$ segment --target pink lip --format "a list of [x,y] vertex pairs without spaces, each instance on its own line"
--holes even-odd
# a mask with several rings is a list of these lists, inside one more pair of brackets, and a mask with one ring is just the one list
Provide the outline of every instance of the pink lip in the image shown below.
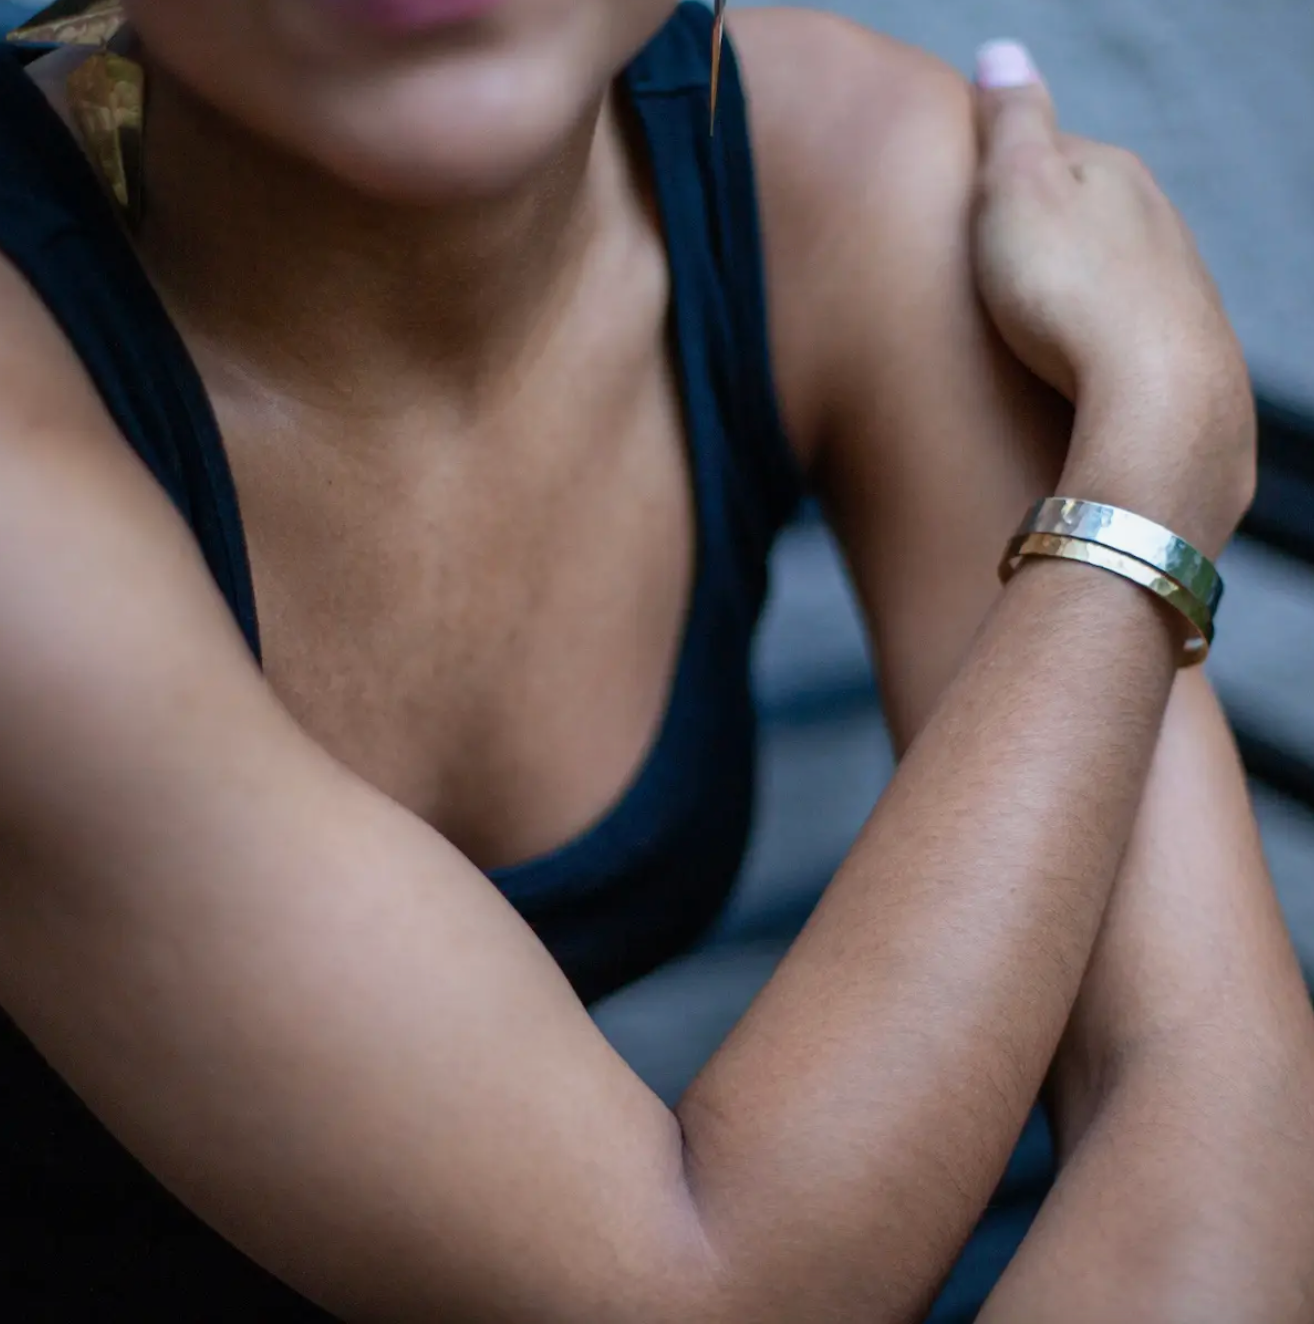
[[353,22],[385,32],[402,34],[416,32],[472,20],[481,16],[498,5],[502,0],[325,0]]

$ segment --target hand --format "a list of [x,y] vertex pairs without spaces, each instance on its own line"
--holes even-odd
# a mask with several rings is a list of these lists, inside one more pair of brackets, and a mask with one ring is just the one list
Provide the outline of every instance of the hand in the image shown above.
[[1138,158],[1125,151],[1060,133],[1051,98],[1025,50],[1011,43],[991,43],[979,56],[978,85],[982,154],[976,236],[977,279],[988,311],[1009,347],[1028,368],[1078,406],[1078,422],[1069,467],[1111,499],[1164,521],[1216,554],[1234,530],[1254,493],[1255,433],[1253,398],[1243,355],[1217,292],[1184,223]]

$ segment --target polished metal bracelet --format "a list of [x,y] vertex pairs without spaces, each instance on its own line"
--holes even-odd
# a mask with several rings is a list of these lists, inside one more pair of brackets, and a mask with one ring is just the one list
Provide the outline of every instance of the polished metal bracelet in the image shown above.
[[1017,536],[1010,542],[1000,576],[1006,583],[1023,559],[1030,557],[1045,557],[1075,561],[1114,573],[1154,593],[1180,614],[1191,628],[1183,645],[1180,665],[1184,667],[1196,665],[1205,659],[1213,640],[1214,628],[1212,617],[1192,594],[1148,564],[1124,553],[1100,544],[1053,534],[1028,534]]
[[1205,660],[1214,636],[1214,616],[1224,592],[1223,582],[1212,562],[1195,548],[1165,528],[1131,512],[1103,504],[1063,498],[1049,498],[1034,507],[1007,548],[999,573],[1006,583],[1023,559],[1036,556],[1066,559],[1092,565],[1128,579],[1160,597],[1183,617],[1191,629],[1183,650],[1182,666],[1190,666]]
[[1211,616],[1216,615],[1225,587],[1214,564],[1201,552],[1163,526],[1129,511],[1096,502],[1049,497],[1035,505],[1019,531],[1072,537],[1110,547],[1154,567],[1179,584],[1203,604]]

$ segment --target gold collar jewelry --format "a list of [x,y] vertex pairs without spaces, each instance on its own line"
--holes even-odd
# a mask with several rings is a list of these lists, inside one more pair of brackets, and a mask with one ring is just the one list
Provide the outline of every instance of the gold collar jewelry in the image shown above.
[[129,35],[119,0],[57,0],[7,36],[7,40],[21,43],[90,48],[94,52],[81,61],[65,81],[68,108],[86,149],[105,184],[118,203],[130,227],[135,228],[140,218],[142,203],[142,149],[145,97],[145,77],[142,65],[130,57],[122,38]]

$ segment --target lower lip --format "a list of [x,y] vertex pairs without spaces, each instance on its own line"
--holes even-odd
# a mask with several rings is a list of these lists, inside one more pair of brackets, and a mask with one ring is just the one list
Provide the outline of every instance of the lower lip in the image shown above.
[[502,0],[326,0],[338,11],[354,23],[388,33],[404,34],[424,31],[477,19],[496,7]]

